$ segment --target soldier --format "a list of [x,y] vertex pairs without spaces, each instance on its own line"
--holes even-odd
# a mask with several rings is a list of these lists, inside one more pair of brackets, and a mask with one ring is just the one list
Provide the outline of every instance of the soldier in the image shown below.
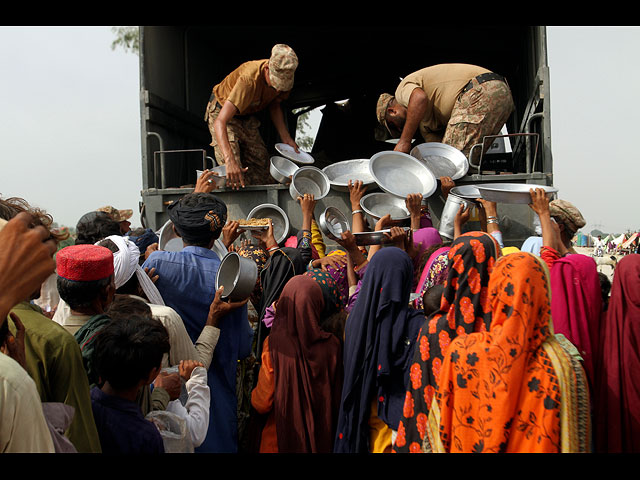
[[399,139],[394,151],[409,153],[412,140],[418,128],[425,142],[440,142],[453,146],[468,156],[472,146],[480,142],[485,135],[497,135],[514,109],[514,102],[505,78],[482,67],[464,64],[442,64],[424,68],[409,75],[402,80],[396,90],[395,96],[385,93],[380,96],[377,105],[376,112],[378,121],[392,137]]
[[273,122],[283,143],[290,145],[299,153],[299,148],[285,126],[284,117],[280,103],[288,97],[294,82],[294,74],[298,64],[298,59],[294,51],[287,45],[278,44],[273,47],[270,59],[249,61],[242,64],[214,87],[206,111],[205,116],[212,138],[217,163],[226,165],[227,185],[237,190],[240,186],[270,183],[268,166],[269,154],[259,131],[260,122],[253,114],[268,108]]

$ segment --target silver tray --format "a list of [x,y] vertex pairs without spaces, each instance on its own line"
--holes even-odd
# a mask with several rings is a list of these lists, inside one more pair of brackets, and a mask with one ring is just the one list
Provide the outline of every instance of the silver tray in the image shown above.
[[268,225],[239,225],[238,228],[244,230],[254,230],[258,231],[263,230],[268,230]]
[[[380,245],[390,243],[388,238],[384,233],[390,233],[391,229],[384,229],[376,231],[368,232],[359,232],[353,233],[355,239],[356,245],[362,246],[369,245]],[[406,232],[409,230],[409,227],[400,227]]]
[[348,191],[348,185],[350,180],[354,181],[361,180],[364,186],[370,185],[376,183],[369,170],[369,159],[354,159],[338,162],[324,167],[323,170],[329,179],[331,187],[339,191]]
[[372,156],[369,163],[370,172],[374,180],[383,191],[405,199],[409,194],[416,193],[422,194],[424,198],[430,197],[436,190],[437,184],[435,176],[423,162],[408,154],[392,151],[383,151]]
[[559,189],[550,186],[518,183],[492,183],[490,184],[480,184],[476,185],[480,192],[483,199],[498,203],[527,204],[531,204],[531,198],[529,190],[540,188],[544,189],[548,197],[552,197]]

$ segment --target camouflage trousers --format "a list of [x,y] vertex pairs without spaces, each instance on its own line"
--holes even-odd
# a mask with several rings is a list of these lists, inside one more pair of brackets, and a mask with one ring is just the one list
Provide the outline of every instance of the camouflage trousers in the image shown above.
[[474,77],[472,88],[459,96],[455,104],[444,135],[441,141],[460,150],[467,156],[474,145],[481,142],[484,136],[499,134],[501,129],[508,119],[515,107],[511,92],[507,84],[499,80],[492,80],[479,84]]
[[[260,121],[254,116],[233,117],[227,124],[227,134],[232,153],[242,166],[249,168],[244,174],[245,185],[262,185],[274,183],[269,171],[269,153],[259,131]],[[214,149],[216,161],[220,165],[224,164],[225,160],[214,131],[214,122],[221,110],[221,106],[214,100],[207,105],[205,116],[212,139],[211,145]]]

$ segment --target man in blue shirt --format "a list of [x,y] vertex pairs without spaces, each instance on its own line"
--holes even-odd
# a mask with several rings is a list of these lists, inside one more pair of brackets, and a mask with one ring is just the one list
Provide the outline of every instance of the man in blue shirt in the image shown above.
[[[211,193],[193,193],[184,196],[169,207],[169,216],[176,232],[183,240],[185,248],[178,252],[154,251],[145,262],[143,268],[155,268],[155,273],[159,276],[156,285],[162,296],[166,305],[172,307],[182,318],[189,336],[195,342],[206,322],[215,293],[215,279],[221,260],[211,248],[222,232],[227,216],[227,207],[221,200]],[[208,373],[208,383],[211,390],[210,420],[209,429],[205,440],[196,452],[235,453],[238,447],[236,379],[237,361],[250,355],[253,332],[248,321],[246,301],[242,306],[231,311],[219,321],[220,335]]]

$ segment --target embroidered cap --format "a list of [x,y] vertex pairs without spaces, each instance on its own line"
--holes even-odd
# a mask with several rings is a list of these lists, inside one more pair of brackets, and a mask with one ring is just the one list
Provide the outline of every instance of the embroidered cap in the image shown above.
[[84,244],[82,245],[74,245],[63,248],[56,254],[57,273],[59,277],[74,281],[93,281],[107,278],[114,273],[114,263],[112,251],[104,247],[90,244]]

